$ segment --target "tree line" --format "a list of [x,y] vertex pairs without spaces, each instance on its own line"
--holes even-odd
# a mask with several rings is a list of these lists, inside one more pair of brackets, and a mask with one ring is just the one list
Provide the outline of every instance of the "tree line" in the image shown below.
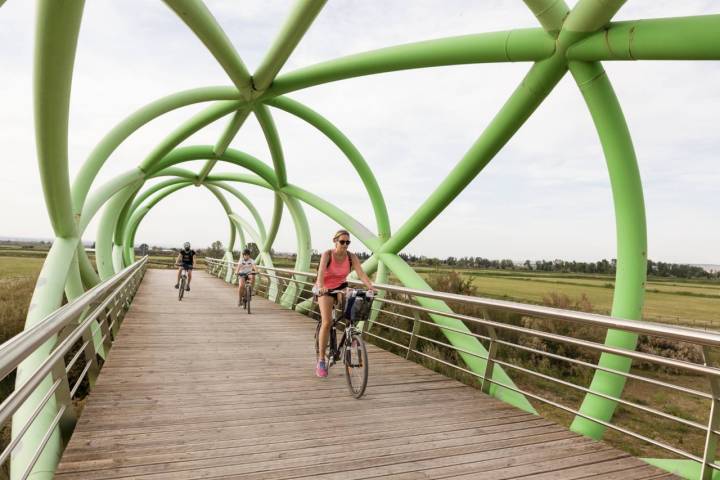
[[[615,258],[610,260],[604,259],[593,262],[568,261],[559,259],[551,260],[525,260],[522,264],[509,259],[490,259],[482,257],[458,257],[450,256],[446,258],[430,257],[404,253],[399,253],[400,257],[412,266],[440,268],[445,267],[469,269],[509,270],[566,273],[604,274],[616,274],[617,262]],[[702,268],[694,265],[659,262],[648,260],[647,265],[647,274],[658,277],[691,278],[720,279],[720,272],[709,272]],[[222,258],[225,252],[222,242],[214,241],[209,248],[197,250],[198,255],[216,258]],[[157,247],[149,247],[145,244],[139,248],[141,254],[152,253],[161,250]],[[251,251],[251,255],[254,259],[259,253],[259,247],[251,242],[246,245]],[[363,261],[371,257],[370,253],[363,251],[356,251],[358,258]],[[311,250],[311,262],[317,263],[322,252]],[[287,254],[289,258],[294,258],[295,254]],[[271,256],[276,253],[271,250]],[[235,252],[236,258],[240,252]]]
[[[442,266],[458,268],[477,269],[517,270],[545,272],[569,273],[606,274],[616,274],[617,259],[604,259],[593,262],[568,261],[559,259],[551,260],[526,260],[522,263],[517,263],[509,259],[492,260],[484,257],[455,257],[451,256],[443,259],[435,257],[430,257],[401,253],[400,257],[410,264],[416,266],[438,267]],[[720,279],[720,272],[709,272],[701,267],[687,264],[680,264],[647,260],[647,274],[659,277],[692,278]]]

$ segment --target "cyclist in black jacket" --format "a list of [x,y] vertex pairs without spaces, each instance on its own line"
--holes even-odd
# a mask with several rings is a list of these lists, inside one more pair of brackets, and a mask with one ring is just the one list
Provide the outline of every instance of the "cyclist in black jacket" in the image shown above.
[[184,269],[188,271],[188,279],[186,289],[186,291],[190,291],[190,284],[192,277],[192,271],[195,265],[195,258],[196,252],[190,248],[191,246],[189,242],[185,242],[183,248],[177,256],[176,263],[179,267],[177,275],[177,282],[174,287],[178,289],[182,270]]

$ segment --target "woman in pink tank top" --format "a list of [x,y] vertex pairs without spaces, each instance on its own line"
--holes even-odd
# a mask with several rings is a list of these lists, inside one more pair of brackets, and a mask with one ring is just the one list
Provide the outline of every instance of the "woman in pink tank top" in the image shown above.
[[[324,252],[321,257],[316,286],[322,321],[319,337],[320,352],[324,352],[327,345],[332,318],[332,309],[337,297],[337,293],[328,293],[335,290],[344,290],[348,285],[346,278],[353,269],[369,291],[373,289],[372,282],[362,269],[361,263],[355,254],[348,251],[350,243],[350,234],[345,230],[340,230],[332,237],[336,248]],[[318,355],[316,369],[316,375],[320,377],[327,377],[327,369],[322,353]]]

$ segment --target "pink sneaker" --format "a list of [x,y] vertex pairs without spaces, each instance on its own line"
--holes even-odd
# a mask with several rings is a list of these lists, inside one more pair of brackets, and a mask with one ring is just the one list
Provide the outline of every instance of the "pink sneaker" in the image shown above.
[[320,360],[317,364],[316,369],[316,376],[319,377],[323,378],[328,376],[328,371],[324,360]]

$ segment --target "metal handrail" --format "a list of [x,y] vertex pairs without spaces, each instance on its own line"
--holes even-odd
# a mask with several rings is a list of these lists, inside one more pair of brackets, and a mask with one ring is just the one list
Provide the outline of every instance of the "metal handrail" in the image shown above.
[[[373,284],[377,290],[414,297],[420,297],[439,300],[451,303],[473,305],[485,308],[553,320],[578,322],[606,329],[617,329],[640,334],[663,337],[685,342],[710,346],[720,346],[720,333],[699,330],[690,328],[645,321],[630,320],[593,313],[567,310],[551,307],[449,293],[414,289],[394,285],[382,284]],[[261,269],[271,271],[285,273],[295,276],[316,277],[317,272],[305,272],[282,268],[269,267],[257,265]],[[278,277],[290,281],[312,285],[312,282],[301,281],[290,277]],[[361,282],[353,280],[348,280],[349,285],[362,286]],[[212,261],[218,259],[208,259]]]
[[[622,398],[617,398],[495,357],[498,344],[508,347],[645,382],[681,393],[712,400],[712,405],[720,401],[720,369],[710,362],[712,347],[720,347],[720,334],[716,333],[643,321],[633,321],[603,315],[507,301],[407,288],[393,285],[375,284],[376,289],[411,299],[428,298],[455,304],[474,305],[485,311],[499,311],[515,313],[529,317],[584,324],[604,329],[617,329],[702,346],[706,364],[683,361],[654,354],[613,347],[600,343],[478,317],[469,316],[376,296],[379,305],[408,309],[412,316],[390,311],[379,306],[372,307],[376,314],[390,315],[412,326],[412,332],[376,320],[363,330],[364,334],[400,349],[407,358],[413,355],[429,359],[470,375],[481,382],[481,389],[487,393],[491,384],[517,393],[648,443],[685,458],[702,463],[704,472],[720,470],[720,466],[714,462],[714,441],[720,434],[720,408],[710,408],[708,423],[704,424]],[[580,411],[539,395],[492,378],[492,368],[494,364],[588,394],[592,394],[654,416],[705,432],[707,438],[705,450],[701,456],[685,451],[680,448],[611,423],[593,418]],[[583,361],[512,342],[497,336],[497,331],[508,331],[525,337],[532,336],[604,353],[608,353],[700,374],[709,379],[711,393]],[[478,373],[415,348],[418,340],[486,360],[485,372]],[[419,334],[420,325],[477,338],[491,345],[486,354],[471,351]],[[258,265],[261,278],[278,280],[282,286],[298,285],[298,293],[313,284],[316,273]],[[489,333],[484,335],[423,320],[420,314],[454,319],[483,326]],[[208,268],[218,271],[235,267],[236,263],[225,260],[208,259]],[[385,336],[382,332],[400,332],[410,337],[406,346]],[[295,301],[292,306],[312,316],[319,316],[315,310]],[[349,280],[350,286],[362,286],[360,282]]]
[[[94,339],[97,333],[103,333],[100,342],[106,352],[110,346],[119,326],[145,272],[148,257],[144,257],[133,264],[55,311],[33,326],[0,345],[0,381],[4,378],[49,340],[65,333],[66,328],[72,328],[52,350],[22,385],[18,385],[0,405],[0,426],[14,415],[50,374],[53,382],[36,407],[22,425],[17,428],[11,441],[0,453],[0,466],[8,459],[39,414],[53,397],[57,399],[58,411],[39,443],[26,470],[19,478],[27,478],[55,428],[60,426],[62,434],[67,437],[72,431],[76,414],[72,400],[84,378],[88,378],[92,388],[100,366]],[[85,358],[85,365],[71,389],[68,374],[82,354]],[[66,365],[65,357],[82,338],[82,345]]]

